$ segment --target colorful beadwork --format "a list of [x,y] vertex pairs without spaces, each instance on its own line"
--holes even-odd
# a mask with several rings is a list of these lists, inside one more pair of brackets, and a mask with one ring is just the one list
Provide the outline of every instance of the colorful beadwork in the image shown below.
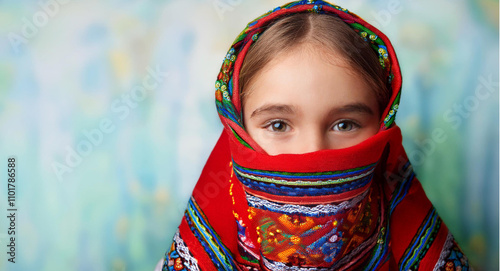
[[352,169],[344,171],[333,172],[307,173],[274,172],[254,170],[242,167],[233,162],[233,166],[237,177],[244,185],[253,190],[277,195],[288,196],[315,196],[333,194],[338,194],[347,192],[367,186],[370,183],[375,166],[375,164],[368,165],[364,167]]

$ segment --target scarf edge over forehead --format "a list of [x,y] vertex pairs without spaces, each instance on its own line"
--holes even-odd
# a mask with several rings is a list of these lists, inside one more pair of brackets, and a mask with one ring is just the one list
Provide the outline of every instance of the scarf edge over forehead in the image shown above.
[[[389,40],[382,32],[347,10],[323,1],[296,1],[274,9],[250,22],[236,39],[225,57],[215,85],[216,106],[224,129],[202,172],[170,249],[165,255],[163,270],[294,270],[307,271],[342,270],[456,270],[449,267],[468,269],[468,261],[428,199],[413,171],[402,145],[401,131],[395,123],[395,116],[399,106],[402,81],[400,69],[395,52]],[[390,101],[383,112],[378,133],[356,145],[341,149],[323,150],[302,154],[268,155],[248,134],[243,126],[239,88],[239,74],[245,55],[267,25],[284,16],[300,12],[326,13],[339,17],[359,34],[377,53],[391,91]]]

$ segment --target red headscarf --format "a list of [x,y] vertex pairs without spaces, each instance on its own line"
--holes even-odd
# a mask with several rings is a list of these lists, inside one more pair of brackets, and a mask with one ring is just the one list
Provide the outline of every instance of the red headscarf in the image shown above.
[[[323,1],[297,1],[277,8],[252,21],[236,39],[225,58],[216,82],[216,104],[224,129],[202,172],[170,249],[165,256],[163,270],[390,270],[468,270],[468,262],[425,194],[413,171],[402,145],[401,131],[394,121],[399,104],[402,80],[397,58],[389,39],[377,29],[347,10]],[[287,15],[300,12],[308,12],[326,14],[340,18],[365,40],[376,53],[385,72],[386,82],[391,91],[391,98],[382,115],[379,132],[361,143],[344,149],[324,150],[303,154],[285,154],[270,156],[248,135],[242,123],[242,111],[239,93],[239,73],[247,51],[269,24]]]

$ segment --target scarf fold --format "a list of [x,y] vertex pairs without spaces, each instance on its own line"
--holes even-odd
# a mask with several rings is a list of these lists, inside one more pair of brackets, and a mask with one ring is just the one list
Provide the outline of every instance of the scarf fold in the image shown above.
[[[402,147],[401,131],[394,121],[399,104],[402,80],[394,49],[385,35],[356,15],[338,6],[322,1],[296,1],[272,10],[249,23],[232,45],[225,58],[215,86],[216,106],[224,129],[201,174],[178,230],[174,236],[172,245],[165,255],[163,270],[421,270],[469,270],[468,261],[427,198]],[[270,156],[244,130],[238,84],[239,72],[247,51],[269,24],[283,16],[298,12],[321,13],[339,17],[366,41],[377,54],[385,73],[386,82],[392,93],[390,101],[382,115],[379,132],[361,143],[344,149],[324,150],[303,154],[285,154]]]

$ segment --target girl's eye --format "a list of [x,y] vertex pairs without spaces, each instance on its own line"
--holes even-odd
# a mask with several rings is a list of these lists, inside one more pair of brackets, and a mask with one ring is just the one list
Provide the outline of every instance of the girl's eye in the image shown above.
[[350,131],[356,128],[358,128],[358,125],[355,123],[351,121],[343,120],[345,121],[341,121],[334,125],[333,130],[338,131],[342,131],[340,132],[346,131]]
[[271,121],[267,128],[271,131],[274,132],[285,132],[289,130],[289,126],[283,121],[279,120]]

